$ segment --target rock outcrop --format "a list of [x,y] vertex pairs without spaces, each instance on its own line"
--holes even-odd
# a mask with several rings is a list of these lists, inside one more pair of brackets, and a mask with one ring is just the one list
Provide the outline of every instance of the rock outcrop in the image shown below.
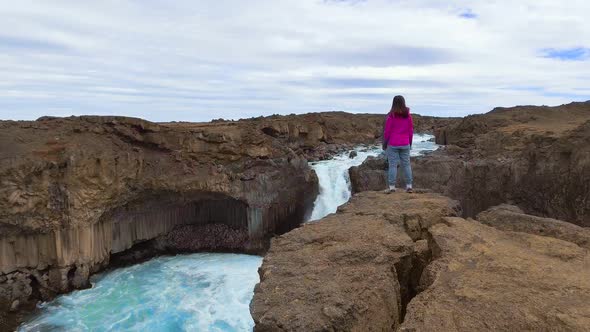
[[570,223],[554,219],[538,217],[526,214],[519,208],[512,205],[502,204],[491,208],[477,215],[476,219],[480,222],[489,226],[505,231],[510,231],[526,233],[555,238],[574,243],[583,248],[590,249],[590,228],[581,227]]
[[415,292],[413,281],[418,279],[429,253],[425,230],[432,224],[442,221],[442,217],[458,215],[459,211],[457,203],[441,196],[426,194],[422,195],[382,194],[369,192],[357,195],[337,212],[316,223],[309,224],[274,239],[259,271],[261,282],[256,288],[251,310],[256,324],[255,331],[375,331],[393,330],[398,327],[404,313],[404,307]]
[[424,270],[420,283],[423,291],[409,303],[406,316],[400,331],[585,331],[590,325],[590,256],[588,250],[570,242],[518,232],[504,232],[481,224],[475,221],[458,218],[447,218],[444,222],[429,228],[433,248],[434,261]]
[[[256,287],[251,309],[256,325],[254,331],[466,331],[529,330],[582,331],[590,326],[590,252],[576,243],[556,238],[555,232],[546,236],[501,230],[506,215],[497,220],[493,213],[506,207],[489,210],[482,218],[499,228],[490,227],[474,220],[460,218],[457,203],[437,194],[389,194],[366,192],[357,195],[335,214],[274,239],[260,269],[261,283]],[[511,222],[515,224],[530,222],[519,212],[510,208],[517,216]],[[551,221],[563,225],[568,223]]]
[[[567,221],[582,226],[590,226],[590,143],[590,103],[571,103],[558,107],[518,107],[507,109],[496,109],[488,114],[471,116],[436,130],[437,143],[449,144],[447,148],[422,158],[416,158],[413,163],[415,186],[433,189],[461,202],[465,215],[472,217],[490,207],[507,202],[517,205],[528,213]],[[381,160],[371,160],[361,167],[351,170],[351,180],[355,191],[384,189],[386,163],[383,157]]]

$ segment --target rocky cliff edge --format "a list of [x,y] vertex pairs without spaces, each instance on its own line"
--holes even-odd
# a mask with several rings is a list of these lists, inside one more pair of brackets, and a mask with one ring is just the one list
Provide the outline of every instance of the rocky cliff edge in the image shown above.
[[[528,330],[575,331],[587,330],[590,322],[590,255],[587,248],[576,244],[585,242],[556,231],[541,237],[534,221],[513,208],[509,208],[516,216],[511,218],[505,213],[506,207],[487,211],[482,217],[486,224],[458,217],[459,211],[457,202],[436,194],[387,194],[367,192],[357,195],[335,214],[274,239],[260,270],[261,282],[256,288],[251,310],[256,324],[255,331],[501,331]],[[506,225],[507,218],[517,225],[518,232],[512,231]],[[545,221],[558,228],[558,224],[576,226],[558,221]]]

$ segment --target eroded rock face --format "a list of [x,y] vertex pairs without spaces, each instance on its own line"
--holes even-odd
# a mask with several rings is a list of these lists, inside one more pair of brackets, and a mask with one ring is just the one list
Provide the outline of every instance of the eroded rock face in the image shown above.
[[[465,166],[463,171],[469,176],[474,173],[486,180],[497,179],[499,190],[491,190],[491,194],[500,198],[495,205],[505,202],[512,202],[523,208],[526,212],[568,221],[583,226],[590,226],[590,144],[590,102],[574,103],[557,107],[539,107],[525,106],[510,108],[497,108],[487,114],[467,117],[461,121],[451,124],[437,132],[438,140],[465,149]],[[474,185],[485,186],[484,181],[479,180]]]
[[[590,226],[590,143],[590,103],[575,103],[554,108],[544,107],[518,107],[510,109],[497,109],[485,115],[471,116],[437,130],[437,142],[450,145],[425,157],[413,158],[414,187],[428,188],[460,201],[466,216],[472,217],[493,206],[507,202],[517,205],[527,213],[564,220],[582,226]],[[353,191],[378,190],[386,187],[386,161],[382,159],[367,160],[362,166],[350,170]]]
[[272,240],[271,248],[265,258],[260,271],[261,283],[256,287],[251,309],[256,325],[255,331],[374,331],[395,330],[399,325],[404,312],[404,307],[415,291],[415,285],[409,281],[418,278],[430,254],[423,232],[431,225],[441,221],[443,217],[457,215],[459,210],[456,202],[438,195],[428,194],[407,195],[403,194],[388,195],[369,192],[356,195],[334,215],[329,216],[317,223],[307,224],[300,228]]
[[274,239],[260,270],[261,282],[256,288],[251,310],[258,331],[498,331],[527,330],[582,331],[590,325],[590,254],[584,243],[564,232],[547,232],[547,236],[528,234],[535,221],[541,221],[546,229],[577,226],[557,220],[548,220],[526,215],[514,207],[500,206],[481,215],[485,222],[498,228],[491,227],[474,220],[448,216],[460,214],[457,202],[436,194],[386,194],[374,192],[364,192],[355,196],[335,214]]

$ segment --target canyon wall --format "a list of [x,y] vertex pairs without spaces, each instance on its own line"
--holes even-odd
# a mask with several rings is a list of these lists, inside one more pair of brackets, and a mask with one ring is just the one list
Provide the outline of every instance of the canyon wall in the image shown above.
[[[428,156],[413,159],[413,167],[415,186],[432,189],[460,201],[466,216],[472,216],[492,206],[507,202],[518,205],[527,213],[564,220],[583,226],[590,226],[590,143],[590,102],[569,104],[557,107],[518,107],[506,109],[496,109],[488,114],[471,116],[447,125],[436,130],[436,141],[449,146]],[[377,190],[386,188],[386,159],[372,159],[350,172],[354,191]]]
[[[227,122],[211,124],[158,124],[132,118],[87,116],[67,118],[43,118],[37,121],[0,121],[0,312],[18,309],[72,289],[88,286],[89,275],[107,266],[111,257],[149,241],[168,251],[203,250],[228,250],[259,253],[267,247],[269,238],[298,226],[310,212],[317,192],[317,179],[304,157],[262,131],[257,121]],[[227,234],[234,234],[234,242],[212,241],[206,237],[228,238]],[[300,126],[312,125],[301,121]]]

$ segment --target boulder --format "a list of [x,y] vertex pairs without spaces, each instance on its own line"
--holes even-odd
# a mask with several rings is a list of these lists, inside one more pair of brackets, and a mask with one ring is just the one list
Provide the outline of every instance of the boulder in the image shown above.
[[382,154],[377,157],[370,156],[359,166],[354,166],[349,169],[349,174],[352,194],[367,191],[377,191],[387,189],[387,162],[385,156]]

